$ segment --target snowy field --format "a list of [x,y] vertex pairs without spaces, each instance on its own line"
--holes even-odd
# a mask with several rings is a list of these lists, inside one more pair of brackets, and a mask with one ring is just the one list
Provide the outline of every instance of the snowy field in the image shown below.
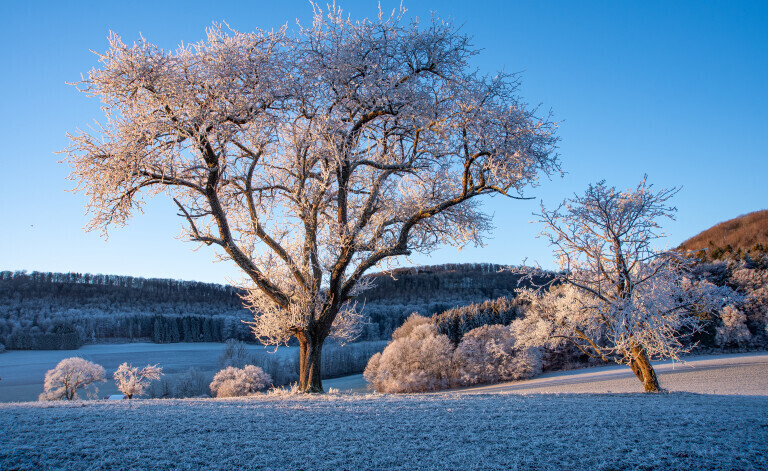
[[705,395],[686,393],[660,394],[450,394],[383,396],[371,395],[336,395],[321,397],[266,397],[219,400],[144,400],[63,404],[0,404],[0,469],[468,469],[768,469],[768,397]]
[[[527,381],[423,395],[333,394],[319,397],[297,396],[261,396],[237,399],[152,400],[0,404],[0,469],[591,469],[729,469],[768,470],[768,353],[689,358],[688,365],[657,364],[661,385],[674,392],[667,394],[624,393],[641,389],[640,383],[621,368],[607,367],[550,374]],[[323,382],[327,386],[343,390],[360,388],[360,375]]]
[[[103,366],[107,370],[108,382],[98,384],[100,396],[118,393],[115,384],[111,379],[111,375],[120,363],[127,362],[137,366],[144,366],[148,364],[160,364],[165,374],[181,373],[193,367],[211,376],[219,370],[218,359],[224,348],[224,343],[180,343],[166,344],[144,343],[130,343],[126,344],[109,344],[87,345],[75,350],[25,351],[21,350],[9,351],[0,355],[0,402],[21,401],[34,401],[42,391],[45,373],[63,359],[78,356]],[[256,345],[247,345],[249,353],[259,358],[268,355],[297,355],[297,347],[281,347],[277,349]]]

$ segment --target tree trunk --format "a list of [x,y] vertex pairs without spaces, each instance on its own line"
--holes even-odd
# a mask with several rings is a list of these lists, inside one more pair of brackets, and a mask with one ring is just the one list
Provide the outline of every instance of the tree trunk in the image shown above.
[[645,392],[660,392],[661,389],[655,372],[644,348],[640,345],[636,345],[631,348],[632,358],[630,362],[630,366],[636,375],[644,385]]
[[300,346],[300,364],[299,391],[306,393],[323,393],[321,373],[321,353],[324,340],[322,337],[311,335],[298,335]]

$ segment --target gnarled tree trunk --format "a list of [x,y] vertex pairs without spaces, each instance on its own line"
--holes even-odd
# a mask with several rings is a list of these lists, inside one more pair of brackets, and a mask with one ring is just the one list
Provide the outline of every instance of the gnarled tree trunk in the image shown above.
[[307,332],[297,335],[300,346],[300,361],[299,382],[298,387],[300,392],[311,393],[323,393],[321,373],[321,353],[325,337],[312,332],[308,334]]
[[660,392],[661,388],[654,370],[645,350],[641,345],[633,345],[631,349],[632,358],[630,360],[630,367],[644,386],[645,392]]

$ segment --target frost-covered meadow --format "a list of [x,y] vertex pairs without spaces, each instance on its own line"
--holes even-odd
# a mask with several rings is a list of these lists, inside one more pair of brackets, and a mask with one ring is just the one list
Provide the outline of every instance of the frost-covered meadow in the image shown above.
[[344,395],[240,398],[223,400],[142,400],[89,403],[33,403],[0,405],[0,469],[604,469],[768,469],[768,397],[749,396],[735,397],[685,393],[663,394],[567,394],[547,395],[491,394],[469,395],[449,393],[428,395]]
[[[604,367],[549,374],[530,380],[442,393],[401,395],[355,394],[299,395],[260,395],[248,398],[59,402],[0,404],[0,469],[606,469],[768,469],[768,353],[690,358],[688,365],[657,364],[660,382],[670,394],[646,394],[628,368]],[[325,381],[326,387],[343,391],[358,386],[362,375]]]

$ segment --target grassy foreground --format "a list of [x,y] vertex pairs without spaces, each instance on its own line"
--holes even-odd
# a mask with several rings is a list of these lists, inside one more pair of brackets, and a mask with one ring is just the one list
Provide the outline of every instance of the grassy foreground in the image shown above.
[[100,402],[0,404],[0,469],[514,469],[768,469],[768,397],[703,395],[686,393],[652,395],[636,394],[577,394],[539,395],[495,394],[464,395],[450,394],[389,396],[367,395],[287,396],[265,396],[238,399],[144,400]]

